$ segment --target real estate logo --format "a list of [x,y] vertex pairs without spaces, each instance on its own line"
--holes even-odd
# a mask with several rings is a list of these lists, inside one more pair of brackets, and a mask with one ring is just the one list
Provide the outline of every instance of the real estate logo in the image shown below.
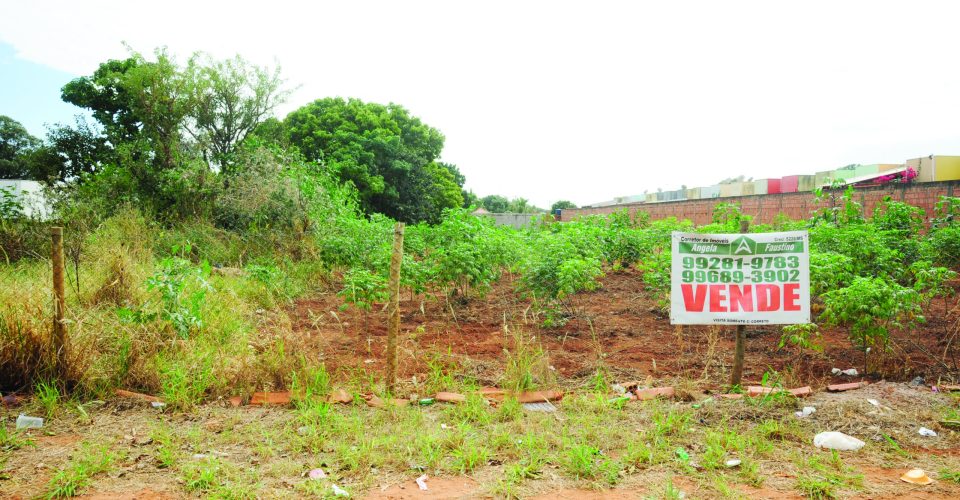
[[757,243],[751,238],[745,236],[741,236],[733,240],[730,245],[732,251],[732,255],[752,255],[756,253],[757,247]]

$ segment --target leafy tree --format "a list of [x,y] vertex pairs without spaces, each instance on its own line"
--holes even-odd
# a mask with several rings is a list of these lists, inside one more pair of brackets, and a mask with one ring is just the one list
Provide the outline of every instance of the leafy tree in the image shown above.
[[186,69],[186,77],[189,83],[190,103],[189,117],[187,130],[207,153],[207,159],[218,165],[225,172],[231,172],[234,152],[253,130],[289,96],[289,91],[283,89],[279,68],[270,69],[253,65],[237,55],[232,59],[217,61],[208,56],[194,55]]
[[49,127],[45,144],[34,151],[29,158],[32,170],[37,179],[49,182],[79,179],[84,174],[92,174],[98,172],[102,166],[115,160],[114,150],[109,146],[106,138],[95,126],[88,123],[81,117],[77,117],[75,127],[59,125]]
[[513,213],[542,213],[544,210],[529,203],[529,200],[519,197],[510,201],[507,211]]
[[502,196],[496,195],[489,195],[480,199],[483,208],[492,213],[503,213],[508,211],[510,203],[508,199]]
[[66,84],[61,91],[61,97],[63,101],[91,111],[94,119],[102,125],[106,136],[114,146],[137,139],[140,132],[140,120],[131,105],[131,96],[126,82],[130,72],[142,65],[142,58],[130,57],[123,60],[110,60],[101,64],[91,76],[77,78]]
[[566,200],[560,200],[556,202],[551,206],[551,212],[558,210],[569,209],[574,209],[578,207],[570,201]]
[[40,145],[40,141],[28,133],[26,129],[17,121],[7,116],[0,115],[0,178],[9,179],[34,178],[28,159],[29,155]]
[[325,98],[313,102],[291,113],[284,121],[287,140],[309,159],[323,162],[344,182],[351,182],[359,192],[362,206],[367,213],[377,212],[408,222],[438,219],[442,209],[462,206],[462,195],[454,172],[435,163],[443,147],[444,137],[439,131],[423,123],[400,105],[365,103],[357,99]]
[[478,206],[482,206],[479,197],[471,190],[462,190],[463,202],[462,208],[468,208]]

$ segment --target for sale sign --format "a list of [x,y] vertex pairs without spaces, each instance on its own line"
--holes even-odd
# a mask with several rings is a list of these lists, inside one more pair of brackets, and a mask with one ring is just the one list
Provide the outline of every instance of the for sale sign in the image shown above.
[[793,232],[744,234],[720,234],[672,233],[672,263],[671,324],[785,324],[808,323],[810,319],[810,295],[808,234],[805,230]]

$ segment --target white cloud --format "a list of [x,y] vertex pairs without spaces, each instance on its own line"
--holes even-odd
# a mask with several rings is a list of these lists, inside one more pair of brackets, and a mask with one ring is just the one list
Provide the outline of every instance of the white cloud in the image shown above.
[[894,162],[931,153],[960,154],[956,119],[960,104],[960,65],[956,64],[958,6],[947,2],[568,2],[261,2],[52,2],[7,2],[0,23],[0,39],[15,46],[20,57],[77,74],[90,74],[106,58],[124,56],[123,40],[145,53],[162,44],[183,57],[198,49],[223,57],[237,53],[264,65],[278,59],[291,82],[302,85],[284,112],[322,96],[338,95],[403,105],[448,136],[444,159],[459,164],[474,191],[526,197],[543,207],[562,197],[581,204],[656,189],[710,184],[740,174],[758,178],[819,171],[852,163]]

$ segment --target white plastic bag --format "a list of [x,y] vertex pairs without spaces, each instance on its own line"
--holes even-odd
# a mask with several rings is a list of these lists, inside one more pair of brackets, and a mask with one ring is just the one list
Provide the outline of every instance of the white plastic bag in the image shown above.
[[814,445],[819,448],[830,449],[844,451],[856,451],[865,446],[864,442],[858,439],[840,432],[830,431],[832,432],[824,432],[817,434],[814,438]]

